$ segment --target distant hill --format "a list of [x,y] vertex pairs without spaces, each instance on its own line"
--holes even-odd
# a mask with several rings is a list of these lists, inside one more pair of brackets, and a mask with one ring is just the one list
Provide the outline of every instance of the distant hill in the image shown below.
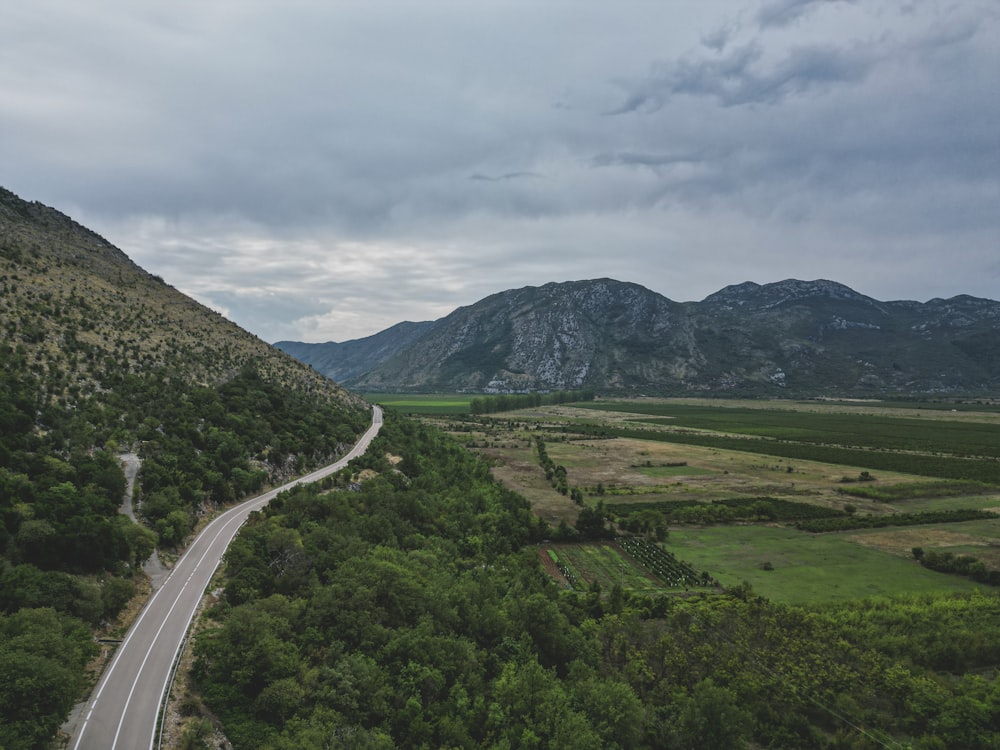
[[336,382],[345,382],[364,374],[383,361],[417,341],[433,327],[433,322],[402,322],[374,335],[360,339],[343,342],[307,343],[284,341],[277,342],[275,346],[297,359],[308,364]]
[[586,388],[609,391],[678,394],[919,394],[995,392],[1000,388],[1000,302],[966,296],[926,301],[877,301],[836,282],[788,280],[762,285],[749,282],[724,288],[700,302],[677,303],[637,284],[601,279],[527,287],[495,294],[432,323],[408,324],[404,335],[395,327],[371,337],[341,344],[301,344],[280,341],[277,346],[356,390],[469,390],[478,392]]

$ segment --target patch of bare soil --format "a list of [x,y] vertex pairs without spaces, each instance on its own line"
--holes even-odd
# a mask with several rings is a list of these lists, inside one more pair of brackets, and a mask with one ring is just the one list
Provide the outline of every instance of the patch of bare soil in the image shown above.
[[1000,569],[1000,542],[995,538],[931,527],[916,527],[881,532],[852,534],[847,537],[853,541],[864,546],[903,557],[911,557],[913,548],[918,547],[946,551],[956,548],[976,547],[977,551],[974,556],[981,560],[990,569]]
[[493,476],[507,487],[524,496],[529,502],[535,515],[556,527],[563,521],[570,525],[575,525],[580,510],[571,499],[558,492],[545,477],[544,473],[536,461],[515,452],[501,454],[491,449],[486,449],[480,453],[491,461]]

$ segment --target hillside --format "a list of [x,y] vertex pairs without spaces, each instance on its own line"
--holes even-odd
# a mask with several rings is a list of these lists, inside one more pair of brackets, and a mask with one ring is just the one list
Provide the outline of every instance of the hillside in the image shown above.
[[308,343],[285,341],[276,342],[275,347],[308,364],[335,382],[345,382],[364,374],[397,352],[417,341],[434,326],[432,322],[403,322],[371,336],[344,342]]
[[3,344],[22,352],[31,364],[30,369],[50,399],[67,399],[68,404],[102,389],[107,379],[166,368],[193,385],[217,385],[230,379],[246,365],[252,364],[267,381],[359,406],[361,401],[284,354],[145,271],[106,240],[52,208],[25,201],[0,188],[0,328]]
[[[277,350],[138,267],[110,243],[55,210],[0,190],[0,693],[0,748],[46,747],[74,703],[85,693],[88,662],[97,654],[92,632],[122,632],[117,618],[130,600],[149,586],[140,569],[155,547],[176,554],[200,519],[222,506],[344,453],[368,423],[368,404],[289,356]],[[120,461],[123,453],[136,453],[142,462],[135,494],[139,524],[118,512],[126,484]]]
[[[299,437],[275,434],[281,408],[312,414],[341,415],[328,428],[344,446],[366,422],[364,401],[143,270],[110,243],[55,210],[0,192],[0,345],[2,350],[0,424],[4,431],[0,466],[11,466],[17,454],[56,451],[62,461],[76,452],[136,448],[148,461],[140,477],[150,490],[157,447],[175,438],[207,465],[205,449],[219,450],[248,471],[274,480],[338,451],[322,442],[302,456],[297,450]],[[187,488],[188,499],[209,502],[229,499],[242,488],[221,489],[225,481],[205,478],[218,487]],[[192,477],[158,478],[159,485],[190,482]],[[8,519],[8,528],[16,537],[17,521]],[[255,430],[254,419],[270,423]],[[217,444],[234,441],[224,452]],[[233,465],[221,469],[228,479]],[[177,456],[170,458],[176,475]]]
[[676,394],[704,393],[873,395],[995,392],[1000,386],[1000,302],[963,296],[945,300],[880,302],[834,282],[789,280],[763,285],[747,283],[727,287],[699,302],[677,303],[639,285],[602,279],[521,288],[493,295],[424,326],[415,337],[387,338],[387,332],[346,344],[305,345],[282,341],[277,345],[356,390],[440,390],[505,391],[588,388],[610,391]]

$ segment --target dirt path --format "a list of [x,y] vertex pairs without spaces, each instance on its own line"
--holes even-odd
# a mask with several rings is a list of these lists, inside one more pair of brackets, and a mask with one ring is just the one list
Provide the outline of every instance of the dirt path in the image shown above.
[[[141,459],[136,453],[126,453],[119,456],[123,469],[127,484],[120,511],[135,523],[139,523],[136,517],[133,499],[135,482],[141,466]],[[163,565],[158,555],[158,551],[154,549],[152,555],[143,563],[143,570],[149,577],[153,590],[157,589],[169,573],[170,569]]]
[[137,454],[133,453],[128,453],[118,456],[122,465],[127,484],[120,511],[130,518],[133,522],[137,522],[133,506],[133,494],[135,481],[139,470],[141,466],[141,460]]

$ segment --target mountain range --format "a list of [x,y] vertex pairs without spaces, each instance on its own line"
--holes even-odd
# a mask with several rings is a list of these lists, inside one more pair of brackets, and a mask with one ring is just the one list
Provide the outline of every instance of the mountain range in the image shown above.
[[278,342],[274,345],[351,389],[366,391],[448,391],[511,392],[585,388],[624,393],[676,394],[809,394],[850,395],[994,393],[1000,388],[1000,302],[964,295],[925,302],[876,300],[835,281],[790,279],[762,285],[750,282],[729,286],[698,302],[678,303],[640,285],[605,278],[525,287],[495,294],[433,322],[404,322],[365,338],[339,343]]
[[624,393],[689,394],[820,394],[843,395],[996,393],[1000,388],[1000,302],[964,295],[925,302],[875,300],[836,282],[787,280],[761,285],[749,282],[727,287],[701,301],[678,303],[640,285],[607,279],[551,283],[500,292],[433,322],[403,322],[363,339],[315,344],[284,340],[271,347],[139,267],[109,242],[56,210],[0,190],[0,333],[11,354],[24,357],[46,400],[70,405],[107,388],[111,378],[165,369],[193,384],[214,386],[226,382],[250,364],[268,381],[360,408],[361,401],[315,372],[355,391],[449,391],[508,392],[587,388]]

